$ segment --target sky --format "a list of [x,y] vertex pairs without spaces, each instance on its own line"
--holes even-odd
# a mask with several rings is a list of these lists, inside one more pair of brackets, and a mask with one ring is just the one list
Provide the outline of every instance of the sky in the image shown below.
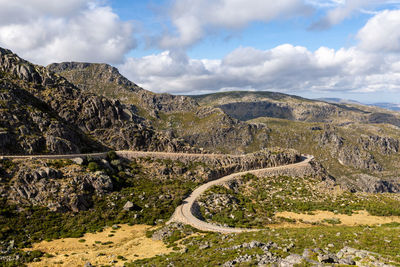
[[0,47],[7,48],[33,63],[45,65],[55,62],[72,61],[107,63],[117,67],[123,75],[148,90],[176,94],[199,94],[237,90],[264,91],[273,91],[304,96],[310,98],[335,97],[360,101],[365,103],[384,102],[400,103],[400,0],[147,0],[0,0]]

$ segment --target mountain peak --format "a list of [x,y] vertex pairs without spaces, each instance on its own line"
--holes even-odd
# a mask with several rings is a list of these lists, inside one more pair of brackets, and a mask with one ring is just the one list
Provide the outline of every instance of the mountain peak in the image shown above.
[[[101,85],[108,85],[121,86],[125,88],[129,88],[129,90],[135,92],[142,91],[143,89],[134,83],[129,80],[119,73],[118,69],[108,64],[102,63],[71,62],[64,62],[60,63],[54,63],[47,66],[47,69],[56,73],[60,74],[69,80],[75,82],[77,86],[83,89],[88,89],[92,91],[94,87],[101,87]],[[90,84],[87,83],[91,80]]]

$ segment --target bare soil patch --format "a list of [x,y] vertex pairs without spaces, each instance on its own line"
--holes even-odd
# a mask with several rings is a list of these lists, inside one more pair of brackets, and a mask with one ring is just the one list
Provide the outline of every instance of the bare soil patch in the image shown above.
[[130,226],[121,224],[119,229],[107,228],[102,232],[85,234],[83,238],[69,238],[54,240],[49,242],[45,241],[35,244],[31,250],[40,250],[55,256],[51,258],[43,258],[41,262],[32,263],[28,266],[83,266],[87,261],[95,265],[110,265],[113,261],[117,261],[114,266],[123,266],[124,262],[153,257],[159,254],[165,254],[169,253],[173,250],[167,247],[162,241],[156,241],[145,236],[147,230],[152,227],[145,225],[136,225]]
[[313,211],[312,214],[303,214],[292,212],[286,212],[279,212],[274,215],[277,217],[282,217],[290,219],[294,219],[298,222],[300,222],[295,224],[305,225],[308,223],[316,223],[329,224],[329,221],[336,221],[338,225],[350,226],[363,225],[375,225],[396,222],[400,223],[400,217],[396,216],[375,216],[371,215],[366,211],[360,211],[356,212],[351,215],[340,214],[336,214],[332,212],[326,211]]

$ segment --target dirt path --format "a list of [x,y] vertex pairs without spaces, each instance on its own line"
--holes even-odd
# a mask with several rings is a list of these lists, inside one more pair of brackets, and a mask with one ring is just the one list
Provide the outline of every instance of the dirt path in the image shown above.
[[276,171],[291,169],[301,168],[307,166],[309,162],[313,159],[313,156],[305,156],[302,161],[298,163],[275,167],[254,170],[235,173],[207,183],[202,185],[194,190],[190,196],[184,200],[182,205],[178,206],[168,223],[173,222],[181,222],[192,226],[200,230],[204,231],[208,231],[224,233],[237,233],[263,230],[261,229],[255,229],[237,228],[225,227],[203,221],[199,219],[194,215],[195,211],[195,205],[198,198],[207,190],[213,186],[223,184],[229,181],[237,179],[246,174],[249,173],[256,175],[268,175],[268,173],[276,173]]

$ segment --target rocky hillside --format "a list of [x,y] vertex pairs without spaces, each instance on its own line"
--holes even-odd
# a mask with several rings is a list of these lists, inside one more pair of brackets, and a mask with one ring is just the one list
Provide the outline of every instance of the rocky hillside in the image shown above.
[[398,153],[400,117],[398,113],[374,107],[365,106],[355,103],[336,103],[306,99],[301,97],[271,92],[229,92],[188,97],[155,94],[142,89],[119,74],[115,68],[104,64],[70,63],[51,64],[47,68],[56,71],[83,89],[99,95],[106,95],[125,103],[133,103],[140,114],[149,119],[149,123],[156,129],[167,133],[172,137],[176,136],[183,139],[192,146],[197,145],[211,151],[227,153],[247,153],[266,148],[277,147],[293,148],[304,153],[313,154],[343,186],[351,190],[374,192],[398,192],[400,187],[400,179],[396,171],[400,158]]
[[183,139],[192,146],[196,145],[211,151],[230,153],[243,153],[256,151],[263,148],[262,144],[266,142],[266,127],[244,123],[228,115],[221,108],[207,107],[200,107],[194,99],[186,96],[177,96],[166,94],[156,94],[141,88],[121,75],[116,68],[106,64],[96,64],[86,63],[67,62],[51,64],[46,68],[63,76],[69,81],[85,91],[114,99],[126,104],[131,104],[134,110],[143,117],[148,119],[154,128],[168,133]]
[[183,142],[168,135],[156,131],[141,117],[137,115],[135,107],[131,105],[126,105],[117,100],[94,94],[77,87],[62,77],[41,66],[34,65],[20,58],[9,50],[0,49],[0,134],[0,154],[73,153],[110,149],[121,149],[167,151],[184,151],[190,149]]
[[189,156],[186,158],[183,153],[179,157],[179,161],[174,159],[173,155],[165,159],[157,156],[136,157],[130,160],[119,158],[111,152],[104,159],[82,158],[75,158],[71,160],[48,160],[44,159],[32,160],[0,160],[0,198],[21,207],[30,205],[46,207],[54,211],[72,211],[76,212],[93,208],[93,196],[103,197],[114,191],[118,191],[126,185],[122,181],[130,179],[137,179],[142,175],[146,180],[169,181],[201,184],[237,172],[260,168],[283,165],[298,162],[301,156],[295,150],[265,150],[243,156],[221,155],[217,157],[205,157],[201,159],[194,159]]
[[400,137],[399,128],[395,126],[387,124],[365,124],[357,123],[345,125],[337,125],[322,123],[299,122],[281,119],[263,117],[252,120],[250,121],[254,123],[261,123],[269,127],[268,142],[268,146],[277,146],[296,149],[301,152],[314,155],[315,157],[341,185],[353,191],[378,192],[400,192],[400,178],[397,171],[399,167],[400,157],[399,151]]
[[339,124],[350,123],[388,123],[396,126],[400,126],[400,114],[388,110],[351,103],[336,103],[307,99],[295,96],[272,92],[227,92],[207,95],[193,96],[200,104],[209,106],[218,107],[231,116],[244,121],[254,119],[260,117],[271,117],[296,121],[319,122],[323,122]]
[[143,116],[157,117],[158,112],[168,112],[166,113],[189,111],[194,109],[199,105],[191,98],[183,96],[176,96],[168,94],[155,94],[140,87],[122,76],[116,68],[106,64],[83,63],[73,62],[65,62],[63,63],[56,63],[50,64],[47,68],[51,71],[58,73],[80,88],[98,95],[102,95],[113,99],[117,99],[126,104],[134,104],[141,112]]

